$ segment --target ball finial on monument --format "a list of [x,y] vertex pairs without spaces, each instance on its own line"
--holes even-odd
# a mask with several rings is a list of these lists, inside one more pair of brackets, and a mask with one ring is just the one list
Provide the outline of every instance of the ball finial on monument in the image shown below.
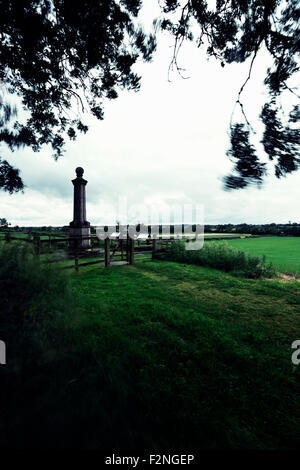
[[75,171],[76,171],[76,174],[78,178],[82,178],[84,171],[85,170],[81,167],[77,167]]

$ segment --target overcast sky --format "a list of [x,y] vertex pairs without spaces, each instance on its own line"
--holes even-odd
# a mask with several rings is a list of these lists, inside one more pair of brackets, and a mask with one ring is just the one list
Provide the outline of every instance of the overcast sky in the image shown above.
[[[261,189],[255,188],[229,192],[223,190],[221,178],[230,171],[231,165],[226,154],[229,142],[227,133],[230,118],[239,89],[247,76],[249,64],[227,66],[223,69],[214,59],[207,61],[205,54],[192,45],[184,46],[179,57],[180,65],[186,69],[185,75],[191,78],[183,80],[174,72],[168,82],[168,68],[172,53],[170,36],[162,35],[152,63],[138,65],[137,69],[142,75],[142,87],[138,93],[121,92],[118,99],[105,104],[105,121],[98,121],[87,115],[84,119],[91,125],[87,135],[80,135],[76,142],[68,142],[66,154],[56,162],[51,158],[51,149],[45,149],[39,153],[26,149],[11,153],[3,147],[0,153],[19,169],[26,186],[25,193],[10,195],[0,191],[0,216],[8,219],[12,224],[37,226],[44,225],[67,225],[72,219],[72,203],[73,187],[71,181],[75,176],[75,168],[80,165],[85,169],[84,177],[88,180],[87,191],[87,217],[92,225],[115,222],[110,206],[117,206],[120,197],[126,197],[128,206],[141,203],[163,211],[172,204],[203,204],[205,223],[239,223],[300,222],[299,207],[300,172],[279,180],[270,175]],[[257,130],[262,130],[257,119],[264,101],[262,82],[268,59],[263,53],[254,64],[252,81],[247,84],[243,97],[248,118]],[[144,13],[146,18],[151,18],[158,12],[149,10]],[[239,118],[238,109],[235,116]]]

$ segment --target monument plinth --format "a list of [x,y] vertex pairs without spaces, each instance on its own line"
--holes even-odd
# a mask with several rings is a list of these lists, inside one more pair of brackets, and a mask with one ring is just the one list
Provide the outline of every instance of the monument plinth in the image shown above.
[[72,181],[74,188],[74,203],[73,220],[70,224],[69,233],[71,238],[75,238],[74,242],[71,242],[71,247],[74,248],[77,244],[77,248],[81,249],[85,249],[90,248],[91,244],[91,240],[87,239],[84,239],[84,237],[90,237],[90,223],[86,219],[86,194],[85,189],[87,182],[83,177],[84,170],[80,167],[76,168],[76,173],[77,177],[74,179]]

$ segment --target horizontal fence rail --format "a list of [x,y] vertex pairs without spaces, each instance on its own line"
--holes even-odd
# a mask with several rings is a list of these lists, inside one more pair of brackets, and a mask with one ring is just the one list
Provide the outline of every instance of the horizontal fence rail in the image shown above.
[[[15,241],[28,243],[32,244],[35,254],[40,258],[42,263],[53,263],[74,262],[65,266],[59,266],[60,269],[74,269],[77,273],[80,267],[99,264],[108,267],[117,264],[124,264],[131,265],[138,261],[149,260],[154,259],[158,252],[163,252],[169,243],[175,242],[174,238],[166,240],[165,238],[157,238],[133,239],[129,237],[120,239],[116,237],[112,239],[107,238],[103,241],[95,235],[80,237],[57,237],[49,235],[45,239],[46,235],[39,235],[28,233],[28,237],[14,237],[11,232],[6,232],[0,240],[7,242]],[[88,249],[83,249],[78,247],[79,243],[85,240],[90,240],[92,246]],[[43,255],[48,255],[55,256],[55,258],[43,259]],[[90,261],[86,261],[87,258],[99,258]]]
[[[127,238],[120,238],[120,233],[118,227],[113,238],[100,239],[97,235],[93,234],[89,236],[77,237],[70,237],[69,234],[51,234],[31,232],[3,231],[0,235],[0,241],[8,242],[13,241],[23,242],[32,244],[35,254],[40,257],[42,263],[63,263],[70,262],[70,264],[63,266],[59,266],[60,269],[74,269],[77,273],[80,267],[99,264],[107,267],[117,264],[124,264],[131,265],[138,261],[155,259],[158,254],[163,254],[172,243],[181,239],[185,239],[184,234],[179,238],[176,237],[174,226],[169,226],[169,236],[162,232],[165,226],[161,225],[156,227],[155,234],[151,234],[152,226],[144,226],[144,230],[148,231],[148,237],[142,237],[130,238],[127,232]],[[90,240],[90,248],[83,249],[79,248],[81,241]],[[216,240],[222,239],[222,236],[212,236],[205,238],[205,241]],[[240,238],[235,236],[228,236],[223,239]],[[50,254],[53,258],[45,259],[42,258]],[[22,233],[25,237],[17,236],[13,235]],[[104,231],[108,231],[108,226],[103,226]],[[140,226],[138,224],[135,230],[139,231]],[[247,238],[244,234],[241,238]]]

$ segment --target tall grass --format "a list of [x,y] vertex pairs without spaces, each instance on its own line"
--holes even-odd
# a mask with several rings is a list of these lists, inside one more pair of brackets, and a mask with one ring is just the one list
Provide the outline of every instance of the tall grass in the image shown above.
[[33,254],[32,247],[26,244],[15,242],[0,245],[0,322],[1,328],[28,331],[32,328],[39,328],[52,322],[57,322],[69,309],[71,298],[71,293],[67,276],[52,264],[44,264]]
[[274,269],[271,263],[267,263],[265,257],[257,257],[235,249],[230,246],[225,242],[213,242],[205,243],[201,250],[186,250],[185,242],[176,242],[170,246],[162,257],[169,260],[210,267],[222,270],[226,272],[230,272],[235,275],[251,278],[268,277],[274,275]]

